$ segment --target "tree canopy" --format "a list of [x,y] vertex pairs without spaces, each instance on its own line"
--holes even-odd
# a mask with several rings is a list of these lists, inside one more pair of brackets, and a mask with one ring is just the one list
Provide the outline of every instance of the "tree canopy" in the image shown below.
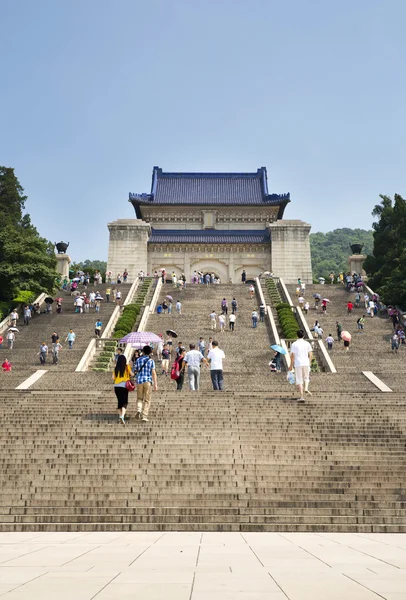
[[319,232],[310,234],[310,240],[312,264],[313,276],[317,278],[321,276],[327,278],[331,272],[337,274],[341,271],[348,272],[348,258],[351,253],[350,244],[357,243],[364,244],[363,253],[368,254],[372,252],[373,240],[373,230],[368,231],[361,229],[340,228],[326,233]]
[[40,236],[36,229],[32,224],[29,215],[23,213],[27,197],[12,168],[0,166],[0,302],[8,303],[22,291],[28,290],[35,294],[45,291],[51,291],[55,284],[56,274],[56,261],[52,244]]
[[364,264],[364,268],[370,278],[369,284],[373,290],[380,294],[385,304],[398,305],[406,309],[406,202],[400,195],[395,194],[393,201],[389,196],[381,195],[381,203],[375,206],[372,212],[373,216],[378,219],[373,225],[373,252],[367,258]]

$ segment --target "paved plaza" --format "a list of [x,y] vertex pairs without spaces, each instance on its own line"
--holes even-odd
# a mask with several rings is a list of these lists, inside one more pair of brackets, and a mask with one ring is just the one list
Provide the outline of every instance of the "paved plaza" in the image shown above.
[[0,597],[6,600],[93,600],[135,599],[142,600],[293,600],[401,600],[406,599],[406,534],[228,533],[165,533],[153,532],[30,533],[0,533]]

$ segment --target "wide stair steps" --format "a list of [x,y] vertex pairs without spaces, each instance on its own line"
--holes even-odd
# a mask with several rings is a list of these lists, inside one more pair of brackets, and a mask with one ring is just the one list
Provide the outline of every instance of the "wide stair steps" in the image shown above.
[[[161,392],[154,394],[149,424],[134,420],[131,400],[127,427],[118,425],[113,394],[100,393],[88,388],[55,394],[42,391],[0,393],[2,428],[0,434],[0,531],[188,530],[211,531],[319,531],[406,532],[405,442],[406,424],[404,395],[367,394],[355,391],[346,394],[330,393],[323,398],[314,396],[303,406],[288,397],[273,393],[204,392],[190,393]],[[83,373],[82,384],[90,373]]]
[[[311,307],[306,319],[311,329],[316,319],[319,321],[324,331],[323,340],[331,333],[336,341],[331,352],[331,357],[336,368],[340,374],[350,375],[367,371],[372,371],[392,389],[400,391],[405,388],[406,378],[401,367],[406,351],[406,346],[401,347],[398,356],[394,355],[391,350],[390,338],[393,332],[392,321],[386,316],[376,316],[372,318],[367,315],[363,302],[363,292],[360,308],[353,308],[352,314],[347,314],[347,303],[350,299],[355,306],[355,292],[349,292],[341,285],[310,285],[306,287],[305,298],[309,300]],[[337,341],[336,324],[338,320],[341,324],[344,330],[350,331],[352,338],[349,351],[345,351],[343,343]],[[321,308],[315,310],[313,294],[318,293],[330,300],[325,314],[322,313]],[[363,334],[358,331],[357,319],[365,314],[365,326]],[[289,285],[288,290],[294,303],[298,305],[295,293],[296,286]]]
[[[54,303],[52,314],[43,314],[34,316],[28,326],[24,326],[21,318],[18,325],[19,333],[16,334],[16,339],[13,350],[9,350],[3,346],[0,350],[1,361],[7,356],[13,365],[13,372],[4,374],[0,379],[0,388],[11,387],[10,382],[18,384],[39,368],[43,368],[60,373],[74,371],[94,334],[96,319],[100,317],[105,327],[116,305],[112,302],[108,303],[104,300],[101,304],[100,312],[96,314],[94,308],[89,309],[89,313],[77,314],[73,305],[74,297],[61,291],[59,295],[63,298],[63,309],[61,314],[56,313]],[[50,350],[45,367],[40,366],[38,353],[40,345],[44,340],[51,351],[51,335],[55,331],[60,335],[60,342],[63,348],[59,353],[59,365],[53,365],[51,352]],[[68,344],[65,340],[70,328],[74,330],[76,339],[72,350],[68,350]],[[120,288],[124,300],[130,288],[130,284],[122,284]],[[96,287],[105,299],[106,284]],[[88,285],[87,294],[96,289]],[[14,377],[5,377],[10,375]]]
[[311,384],[313,395],[301,406],[293,398],[296,394],[283,375],[271,374],[267,366],[271,357],[267,325],[260,323],[252,330],[250,314],[258,299],[250,300],[246,286],[189,286],[179,294],[167,284],[162,291],[161,300],[167,293],[182,300],[182,315],[151,315],[146,329],[161,334],[171,327],[185,345],[211,335],[209,314],[213,308],[220,312],[221,299],[235,296],[239,304],[235,334],[214,332],[225,353],[225,392],[212,392],[209,372],[203,369],[201,391],[189,392],[186,379],[182,392],[175,392],[176,383],[162,375],[157,362],[159,391],[154,393],[148,423],[135,421],[136,394],[130,394],[127,426],[119,425],[110,373],[70,373],[69,386],[56,369],[37,381],[30,391],[0,390],[0,531],[121,531],[128,530],[271,531],[406,532],[405,440],[406,418],[404,392],[383,394],[358,371],[345,372],[345,363],[340,374],[312,373]]

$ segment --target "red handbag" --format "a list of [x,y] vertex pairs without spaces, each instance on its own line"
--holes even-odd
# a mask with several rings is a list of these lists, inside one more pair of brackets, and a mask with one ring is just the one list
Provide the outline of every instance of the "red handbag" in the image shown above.
[[135,390],[135,386],[133,382],[131,380],[127,380],[126,382],[126,386],[125,386],[128,391],[131,392]]

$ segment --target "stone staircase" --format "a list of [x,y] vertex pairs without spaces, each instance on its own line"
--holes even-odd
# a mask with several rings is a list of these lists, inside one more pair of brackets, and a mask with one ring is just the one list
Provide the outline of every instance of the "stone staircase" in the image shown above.
[[[369,317],[362,302],[360,308],[353,308],[352,314],[348,315],[346,306],[350,298],[355,305],[355,292],[349,292],[343,286],[335,285],[308,285],[306,289],[305,296],[311,304],[311,308],[306,318],[309,326],[313,327],[315,320],[318,319],[324,331],[324,340],[330,332],[335,339],[331,356],[335,366],[339,372],[354,373],[365,371],[388,373],[398,370],[399,360],[391,354],[390,337],[393,332],[391,320],[385,317]],[[336,326],[336,321],[341,322],[343,329],[353,334],[349,352],[345,351],[343,343],[337,341]],[[321,307],[317,311],[314,307],[313,294],[318,293],[330,300],[326,314],[322,314]],[[358,333],[357,320],[361,315],[365,315],[365,326],[364,333]],[[297,304],[295,293],[296,286],[287,286],[293,302]]]
[[[19,383],[39,368],[43,368],[60,372],[74,371],[90,340],[94,335],[94,325],[99,315],[105,327],[115,307],[114,303],[102,302],[100,311],[97,315],[93,307],[88,313],[79,314],[75,312],[73,303],[74,297],[67,293],[61,292],[59,294],[63,299],[63,309],[61,314],[57,314],[54,307],[52,314],[43,314],[34,316],[28,326],[24,326],[21,319],[18,325],[19,333],[16,334],[16,339],[13,350],[8,350],[5,343],[0,351],[0,358],[2,362],[6,356],[12,363],[14,371],[10,374],[5,374],[0,379],[0,387],[8,387],[11,381]],[[58,334],[63,348],[60,352],[59,365],[53,365],[51,352],[48,356],[45,367],[41,367],[38,354],[40,344],[45,341],[51,349],[51,335],[55,330]],[[76,333],[76,339],[72,350],[68,350],[68,343],[64,341],[71,327]],[[121,284],[121,290],[124,299],[130,287],[130,284]],[[104,298],[107,285],[104,284],[96,287]],[[88,286],[87,293],[96,288]],[[12,375],[12,378],[5,375]]]
[[[406,461],[404,438],[406,431],[404,396],[360,393],[329,394],[327,398],[312,397],[304,407],[279,394],[258,392],[188,393],[160,392],[154,395],[150,423],[142,424],[131,418],[125,428],[119,426],[114,415],[115,401],[112,395],[78,387],[75,391],[59,393],[57,404],[54,391],[9,392],[0,394],[2,427],[0,438],[1,453],[0,531],[30,531],[53,530],[86,531],[102,530],[311,531],[406,532],[406,489],[404,483]],[[93,374],[82,373],[81,385]],[[11,400],[14,411],[8,409]]]
[[[201,392],[189,392],[186,380],[182,392],[175,392],[175,383],[158,372],[158,393],[154,393],[148,424],[134,420],[136,395],[130,395],[127,427],[119,426],[110,373],[72,373],[69,386],[57,370],[52,370],[28,391],[0,390],[0,531],[123,531],[128,530],[269,531],[406,532],[405,440],[406,428],[405,395],[401,391],[383,395],[357,370],[345,371],[347,356],[338,364],[340,374],[315,373],[311,380],[312,395],[303,406],[297,403],[284,375],[269,374],[269,336],[266,324],[259,323],[257,330],[251,328],[251,311],[259,299],[249,300],[247,288],[241,285],[191,286],[177,294],[168,283],[162,288],[161,299],[167,294],[182,300],[182,315],[151,315],[146,329],[159,333],[174,328],[185,345],[211,335],[209,314],[213,308],[220,313],[221,298],[237,298],[239,305],[235,333],[214,333],[225,352],[225,392],[212,392],[209,372],[202,371]],[[345,314],[346,291],[338,288],[328,311],[341,307],[340,318]],[[381,336],[378,318],[367,321],[365,338],[370,332],[369,345]],[[337,360],[344,352],[337,346]]]

